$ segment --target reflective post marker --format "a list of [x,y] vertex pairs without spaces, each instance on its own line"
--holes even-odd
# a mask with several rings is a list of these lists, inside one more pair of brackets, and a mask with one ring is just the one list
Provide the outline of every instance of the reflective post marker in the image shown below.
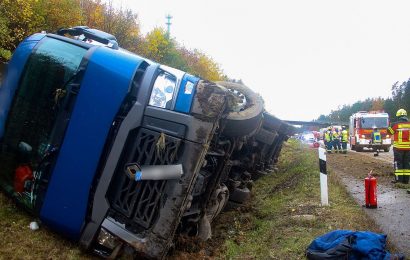
[[318,150],[319,154],[319,160],[320,178],[321,198],[321,202],[322,206],[327,206],[329,205],[328,198],[328,193],[327,178],[326,159],[325,149],[321,147],[320,146]]

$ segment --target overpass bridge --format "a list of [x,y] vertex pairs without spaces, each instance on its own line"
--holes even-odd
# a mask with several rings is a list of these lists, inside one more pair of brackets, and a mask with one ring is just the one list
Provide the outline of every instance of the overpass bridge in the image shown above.
[[286,120],[282,120],[287,123],[293,125],[310,126],[316,126],[321,128],[326,127],[332,125],[342,125],[347,126],[350,124],[347,122],[331,122],[313,121],[300,121]]

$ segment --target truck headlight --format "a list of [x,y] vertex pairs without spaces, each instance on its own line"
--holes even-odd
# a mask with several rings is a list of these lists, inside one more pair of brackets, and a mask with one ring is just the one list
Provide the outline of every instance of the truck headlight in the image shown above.
[[361,135],[361,138],[365,138],[365,135]]
[[103,228],[101,228],[100,232],[97,239],[98,244],[99,244],[107,248],[112,250],[113,249],[119,244],[120,244],[120,241],[116,237],[111,234],[106,230]]
[[149,105],[157,107],[164,108],[166,107],[166,95],[161,89],[156,87],[152,91],[152,93],[149,101]]

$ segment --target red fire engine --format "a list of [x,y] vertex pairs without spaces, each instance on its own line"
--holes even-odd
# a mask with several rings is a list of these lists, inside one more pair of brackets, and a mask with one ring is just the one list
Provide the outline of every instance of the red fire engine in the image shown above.
[[[382,150],[386,152],[390,151],[391,141],[390,136],[387,131],[389,124],[389,117],[387,113],[374,111],[369,112],[365,111],[360,111],[350,116],[349,127],[349,140],[351,149],[359,152],[363,150],[364,147]],[[382,140],[381,144],[373,144],[371,139],[372,133],[375,128],[379,130],[381,134]]]

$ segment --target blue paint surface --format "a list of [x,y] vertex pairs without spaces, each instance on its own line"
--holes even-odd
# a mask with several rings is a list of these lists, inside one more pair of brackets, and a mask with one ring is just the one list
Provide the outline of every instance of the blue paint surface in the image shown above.
[[33,49],[37,44],[45,35],[43,34],[34,34],[23,41],[19,45],[13,54],[12,58],[7,67],[7,73],[0,88],[0,138],[4,135],[4,131],[5,125],[10,107],[17,88],[19,83],[20,78],[24,70],[26,62],[33,50]]
[[192,104],[196,89],[197,82],[199,81],[199,78],[193,76],[188,74],[185,74],[181,82],[180,86],[175,107],[175,111],[185,113],[189,113],[191,109]]
[[138,171],[135,176],[135,180],[138,181],[140,181],[142,177],[142,172],[140,171]]
[[142,63],[143,59],[137,56],[113,50],[104,47],[100,47],[91,55],[71,117],[48,188],[46,196],[40,214],[41,220],[47,225],[73,239],[79,239],[84,225],[89,204],[90,191],[104,146],[112,123],[127,93],[137,67]]

